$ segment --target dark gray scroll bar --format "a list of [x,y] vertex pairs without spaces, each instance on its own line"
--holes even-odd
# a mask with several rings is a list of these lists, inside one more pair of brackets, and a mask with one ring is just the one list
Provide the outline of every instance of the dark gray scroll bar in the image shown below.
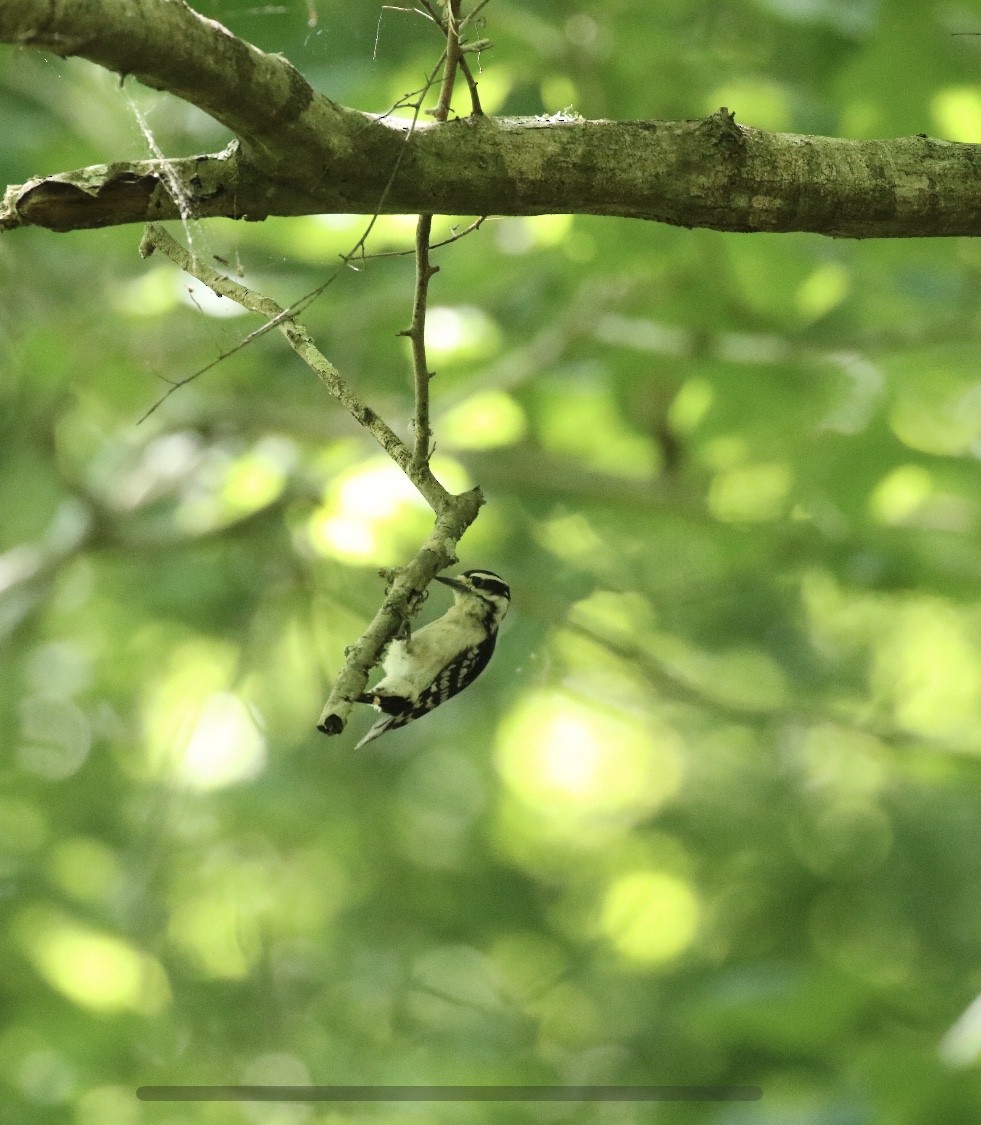
[[273,1102],[547,1102],[697,1102],[756,1101],[762,1097],[762,1088],[755,1086],[728,1085],[342,1085],[156,1085],[139,1087],[135,1093],[140,1100],[178,1102],[252,1101]]

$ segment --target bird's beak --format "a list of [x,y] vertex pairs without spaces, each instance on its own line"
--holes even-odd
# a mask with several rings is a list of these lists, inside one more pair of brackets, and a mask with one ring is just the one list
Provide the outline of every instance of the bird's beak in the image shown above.
[[437,581],[450,587],[455,590],[465,591],[469,588],[462,582],[455,578],[440,576],[435,576]]

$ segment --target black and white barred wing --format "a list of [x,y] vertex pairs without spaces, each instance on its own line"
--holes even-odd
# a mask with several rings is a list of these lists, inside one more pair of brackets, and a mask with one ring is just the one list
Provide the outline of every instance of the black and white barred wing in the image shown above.
[[[403,726],[425,715],[460,692],[477,678],[487,666],[495,649],[496,636],[492,635],[477,645],[466,649],[442,669],[411,706],[392,714],[386,714],[375,723],[354,748],[359,749],[382,734]],[[394,701],[385,700],[390,705]]]

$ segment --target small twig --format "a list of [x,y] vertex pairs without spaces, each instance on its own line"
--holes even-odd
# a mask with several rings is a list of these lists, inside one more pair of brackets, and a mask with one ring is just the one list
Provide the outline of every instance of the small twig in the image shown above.
[[[462,46],[459,64],[467,82],[471,99],[472,115],[476,117],[483,116],[483,112],[478,93],[476,80],[473,75],[468,62],[462,52]],[[421,0],[425,13],[443,34],[447,35],[447,23],[436,9],[431,0]],[[482,5],[479,6],[459,23],[457,35],[464,29]]]
[[460,8],[461,0],[448,0],[446,7],[446,45],[443,76],[438,101],[434,116],[437,122],[447,122],[451,107],[451,100],[456,77],[456,72],[462,56],[460,40]]
[[[437,243],[430,243],[428,248],[430,252],[449,245],[478,230],[489,217],[485,215],[479,217],[462,230],[457,230]],[[411,249],[373,252],[359,255],[359,260],[366,261],[389,258],[405,257],[416,254],[415,245]]]
[[472,116],[477,117],[484,116],[478,93],[477,83],[472,73],[469,63],[464,55],[461,55],[460,62],[460,66],[468,85],[471,101],[471,110]]
[[465,27],[472,22],[484,7],[486,7],[490,0],[480,0],[463,20],[463,27]]
[[413,465],[419,467],[427,465],[430,455],[431,433],[429,405],[429,385],[432,375],[428,368],[425,338],[425,330],[429,281],[439,268],[431,265],[429,258],[429,241],[432,224],[432,215],[420,215],[417,222],[415,254],[416,260],[416,278],[412,320],[410,326],[403,334],[411,340],[414,380],[414,394],[415,404],[413,422],[414,444],[412,458]]
[[430,73],[415,102],[401,101],[394,106],[383,117],[387,116],[397,108],[412,105],[414,112],[403,144],[379,199],[376,210],[359,239],[349,251],[342,256],[342,262],[345,267],[359,256],[364,260],[363,249],[374,226],[380,217],[381,209],[395,179],[407,149],[408,142],[415,130],[422,111],[422,105],[426,95],[435,83],[438,72],[444,61],[445,54]]

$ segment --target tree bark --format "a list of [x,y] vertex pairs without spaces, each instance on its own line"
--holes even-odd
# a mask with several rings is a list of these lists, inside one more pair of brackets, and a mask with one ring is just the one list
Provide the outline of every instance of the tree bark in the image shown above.
[[433,213],[463,215],[591,214],[653,220],[681,226],[748,232],[806,231],[844,238],[981,235],[981,146],[940,141],[923,136],[890,140],[862,140],[770,133],[739,125],[726,109],[697,121],[591,121],[560,115],[536,118],[468,118],[415,124],[345,108],[314,90],[284,57],[262,52],[177,0],[19,0],[0,4],[0,41],[85,59],[195,104],[229,129],[237,140],[223,152],[168,160],[166,176],[159,160],[114,163],[30,180],[7,188],[0,210],[0,231],[33,224],[58,231],[180,217],[182,209],[194,215],[252,219],[315,213]]

